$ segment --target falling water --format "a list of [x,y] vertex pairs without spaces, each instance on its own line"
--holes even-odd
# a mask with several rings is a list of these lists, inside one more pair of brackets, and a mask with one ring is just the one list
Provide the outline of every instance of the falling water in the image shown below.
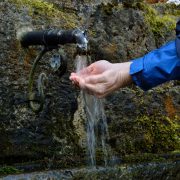
[[99,100],[101,99],[97,100],[98,108],[97,107],[98,112],[97,113],[97,117],[99,117],[100,122],[101,134],[101,138],[102,148],[104,156],[104,161],[106,167],[108,164],[108,157],[110,152],[108,152],[108,148],[106,143],[106,139],[107,140],[109,139],[109,135],[107,123],[107,119],[105,114],[103,100]]
[[[104,156],[104,162],[106,167],[108,163],[108,151],[106,143],[106,141],[109,137],[108,131],[106,118],[103,104],[103,100],[98,99],[94,96],[88,94],[84,91],[81,91],[81,97],[83,98],[85,109],[87,120],[87,127],[86,131],[87,135],[87,152],[89,159],[91,168],[96,166],[96,144],[97,146],[96,139],[96,135],[95,133],[98,127],[99,127],[100,132],[99,132],[101,140],[102,149]],[[77,73],[83,68],[87,66],[87,56],[77,56],[76,59],[76,71]]]

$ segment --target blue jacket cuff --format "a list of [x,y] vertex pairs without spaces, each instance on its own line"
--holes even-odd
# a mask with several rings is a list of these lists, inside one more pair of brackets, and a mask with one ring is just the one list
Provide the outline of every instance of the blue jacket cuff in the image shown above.
[[138,86],[145,91],[148,90],[148,89],[144,87],[144,81],[142,76],[142,72],[144,68],[144,57],[141,57],[133,60],[131,65],[130,68],[130,74],[134,83]]
[[130,74],[132,77],[133,82],[138,86],[145,91],[146,91],[158,85],[170,80],[180,80],[180,61],[177,55],[176,46],[175,41],[173,41],[168,43],[160,48],[153,51],[149,53],[143,57],[133,60],[131,65],[130,68]]

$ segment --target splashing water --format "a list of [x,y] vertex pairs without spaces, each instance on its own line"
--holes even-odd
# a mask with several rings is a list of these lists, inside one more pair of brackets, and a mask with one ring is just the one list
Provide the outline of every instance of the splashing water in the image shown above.
[[[110,137],[109,136],[106,117],[104,109],[103,100],[98,99],[94,96],[88,94],[84,91],[81,91],[81,98],[83,98],[85,109],[87,120],[87,125],[86,129],[87,137],[87,152],[89,159],[91,168],[96,166],[96,132],[98,127],[100,127],[99,130],[100,130],[99,134],[100,134],[102,150],[104,155],[104,162],[106,167],[108,164],[108,160],[109,154],[108,149],[106,144],[106,140]],[[77,73],[83,68],[87,66],[87,56],[77,56],[75,60],[76,64],[76,71]]]

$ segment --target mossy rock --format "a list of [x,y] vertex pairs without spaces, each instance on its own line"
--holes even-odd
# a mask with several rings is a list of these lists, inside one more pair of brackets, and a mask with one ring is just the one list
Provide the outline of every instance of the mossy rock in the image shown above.
[[3,166],[5,167],[0,167],[0,176],[5,175],[14,174],[18,174],[23,172],[23,171],[16,168],[12,166]]
[[58,8],[52,3],[47,2],[42,0],[20,0],[22,1],[16,0],[8,0],[12,3],[16,5],[19,9],[24,6],[28,8],[29,12],[29,15],[35,19],[40,18],[40,19],[44,16],[45,19],[49,19],[51,21],[56,19],[60,19],[63,26],[63,28],[69,28],[67,29],[73,28],[77,27],[76,26],[75,22],[77,21],[77,17],[75,13],[71,13],[63,11],[63,9]]
[[125,163],[133,163],[148,162],[157,162],[166,161],[164,160],[166,159],[161,156],[157,154],[148,153],[145,153],[141,154],[134,154],[124,155],[126,156],[122,157],[122,161]]
[[[144,12],[145,20],[148,25],[149,23],[150,28],[153,33],[156,40],[157,42],[160,37],[163,37],[169,33],[174,31],[174,30],[176,26],[176,22],[180,13],[179,7],[175,5],[168,5],[164,4],[156,5],[152,6],[145,3],[136,3],[136,7],[135,5],[134,8],[141,10]],[[159,13],[157,9],[159,8],[157,7],[161,7],[162,10],[163,8],[164,13]],[[174,9],[173,11],[171,10],[171,11],[168,9]],[[171,7],[173,6],[173,8]]]
[[132,7],[136,6],[137,3],[141,3],[145,1],[143,0],[122,0],[122,2],[124,6],[124,7],[129,8],[134,8]]
[[180,15],[180,10],[179,5],[177,6],[174,4],[165,4],[160,3],[153,5],[148,4],[140,0],[132,0],[128,1],[124,1],[123,3],[125,8],[132,8],[138,10],[140,10],[144,12],[145,21],[148,25],[149,24],[150,29],[153,33],[156,41],[157,43],[158,44],[160,38],[163,38],[169,34],[167,33],[169,33],[173,32],[176,26],[176,22]]
[[134,122],[123,121],[118,125],[113,125],[110,129],[111,132],[115,132],[115,135],[110,137],[109,143],[114,151],[121,155],[133,154],[142,153],[167,153],[171,151],[178,150],[180,149],[180,145],[179,126],[178,117],[171,118],[157,114],[155,115],[148,116],[146,115],[138,116]]
[[180,137],[178,131],[179,128],[178,121],[176,118],[173,120],[167,117],[165,117],[158,115],[153,117],[145,116],[144,114],[144,116],[137,118],[136,122],[137,128],[136,132],[141,132],[142,134],[142,138],[138,140],[135,140],[134,143],[136,151],[140,151],[138,150],[149,152],[158,153],[172,151],[178,149],[180,149]]

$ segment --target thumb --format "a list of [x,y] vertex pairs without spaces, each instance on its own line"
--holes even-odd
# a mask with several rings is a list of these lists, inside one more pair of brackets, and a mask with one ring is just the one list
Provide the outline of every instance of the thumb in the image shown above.
[[78,76],[76,76],[72,79],[77,83],[75,84],[79,84],[78,85],[81,89],[85,89],[85,84],[86,84],[84,79]]

